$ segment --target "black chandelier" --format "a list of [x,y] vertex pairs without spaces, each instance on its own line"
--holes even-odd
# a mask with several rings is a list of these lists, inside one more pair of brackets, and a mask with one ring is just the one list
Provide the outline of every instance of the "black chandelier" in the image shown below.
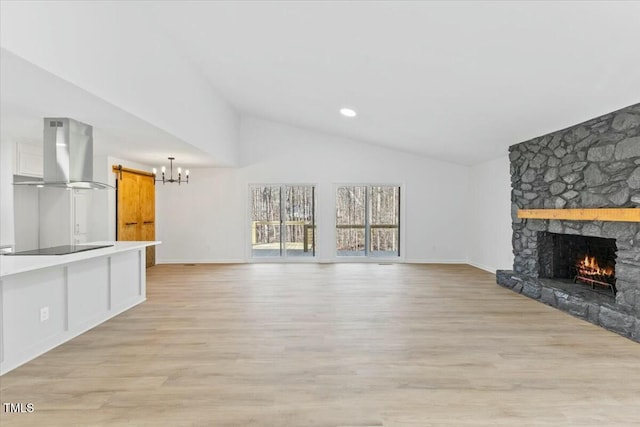
[[[182,178],[182,170],[179,166],[177,169],[178,175],[176,180],[173,176],[173,161],[176,159],[173,157],[167,157],[170,161],[170,177],[167,179],[165,175],[166,171],[165,165],[161,167],[161,173],[162,179],[155,179],[156,182],[162,182],[163,184],[167,183],[176,183],[180,184],[184,182],[188,184],[189,180],[189,172],[188,168],[185,172],[185,179]],[[157,172],[156,168],[153,168],[154,179],[156,176]]]

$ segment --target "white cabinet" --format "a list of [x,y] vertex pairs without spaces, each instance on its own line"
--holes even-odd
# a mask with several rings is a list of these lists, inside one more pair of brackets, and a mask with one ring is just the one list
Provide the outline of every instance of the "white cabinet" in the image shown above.
[[43,148],[41,144],[32,144],[19,142],[15,144],[15,155],[14,174],[17,175],[42,178],[43,176]]
[[87,243],[88,239],[88,226],[90,202],[93,190],[71,189],[47,187],[40,189],[40,247],[47,247],[63,245]]

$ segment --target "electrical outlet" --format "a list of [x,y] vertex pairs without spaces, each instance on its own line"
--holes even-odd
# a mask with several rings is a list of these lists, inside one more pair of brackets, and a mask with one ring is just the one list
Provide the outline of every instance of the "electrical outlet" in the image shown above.
[[49,318],[49,308],[48,306],[46,307],[42,307],[40,310],[40,321],[43,322],[48,320]]

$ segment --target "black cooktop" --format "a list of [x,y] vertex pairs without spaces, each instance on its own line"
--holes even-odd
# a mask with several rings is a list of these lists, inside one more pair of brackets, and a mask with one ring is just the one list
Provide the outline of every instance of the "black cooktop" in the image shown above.
[[62,255],[80,252],[114,246],[111,244],[104,245],[66,245],[23,251],[4,254],[7,255]]

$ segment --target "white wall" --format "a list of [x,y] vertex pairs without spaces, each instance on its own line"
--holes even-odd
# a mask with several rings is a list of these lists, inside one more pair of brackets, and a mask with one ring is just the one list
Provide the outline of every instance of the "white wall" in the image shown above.
[[318,261],[334,260],[334,185],[341,183],[397,183],[402,185],[404,205],[402,223],[404,232],[402,254],[406,262],[465,262],[467,258],[464,242],[467,229],[466,200],[469,185],[468,168],[419,156],[394,151],[256,118],[243,118],[240,126],[241,168],[195,169],[188,185],[160,185],[156,187],[157,209],[157,238],[163,241],[157,252],[157,262],[241,262],[249,259],[248,186],[257,183],[308,183],[317,185]]
[[509,270],[513,268],[513,256],[511,242],[512,230],[511,226],[510,179],[510,167],[508,155],[474,166],[470,167],[469,180],[470,202],[468,209],[469,238],[468,247],[468,263],[494,273],[498,269],[505,269]]
[[242,169],[234,168],[196,169],[191,171],[189,184],[156,184],[156,239],[163,241],[162,245],[156,247],[156,258],[158,263],[173,262],[245,262],[244,210],[246,206],[245,199],[246,191],[243,191]]
[[[243,262],[249,260],[248,231],[248,186],[253,183],[308,183],[317,184],[319,229],[317,257],[319,261],[333,261],[334,186],[339,183],[401,183],[404,189],[403,246],[403,259],[409,262],[466,262],[489,271],[512,269],[509,160],[504,157],[469,168],[393,151],[255,118],[245,118],[241,127],[241,167],[191,170],[191,182],[187,185],[156,185],[157,209],[157,238],[165,243],[158,247],[158,262]],[[2,140],[1,201],[1,244],[14,244],[13,143]],[[115,240],[115,190],[95,191],[90,219],[89,241]],[[95,157],[94,162],[95,180],[115,186],[115,176],[110,169],[115,164],[150,171],[152,166],[112,157]],[[466,203],[461,194],[467,195],[471,203]]]
[[24,59],[212,155],[219,165],[236,165],[238,160],[237,144],[238,118],[234,109],[211,86],[200,70],[175,48],[171,39],[160,32],[151,30],[148,21],[138,18],[145,15],[145,3],[123,2],[3,2],[0,29],[2,47]]

